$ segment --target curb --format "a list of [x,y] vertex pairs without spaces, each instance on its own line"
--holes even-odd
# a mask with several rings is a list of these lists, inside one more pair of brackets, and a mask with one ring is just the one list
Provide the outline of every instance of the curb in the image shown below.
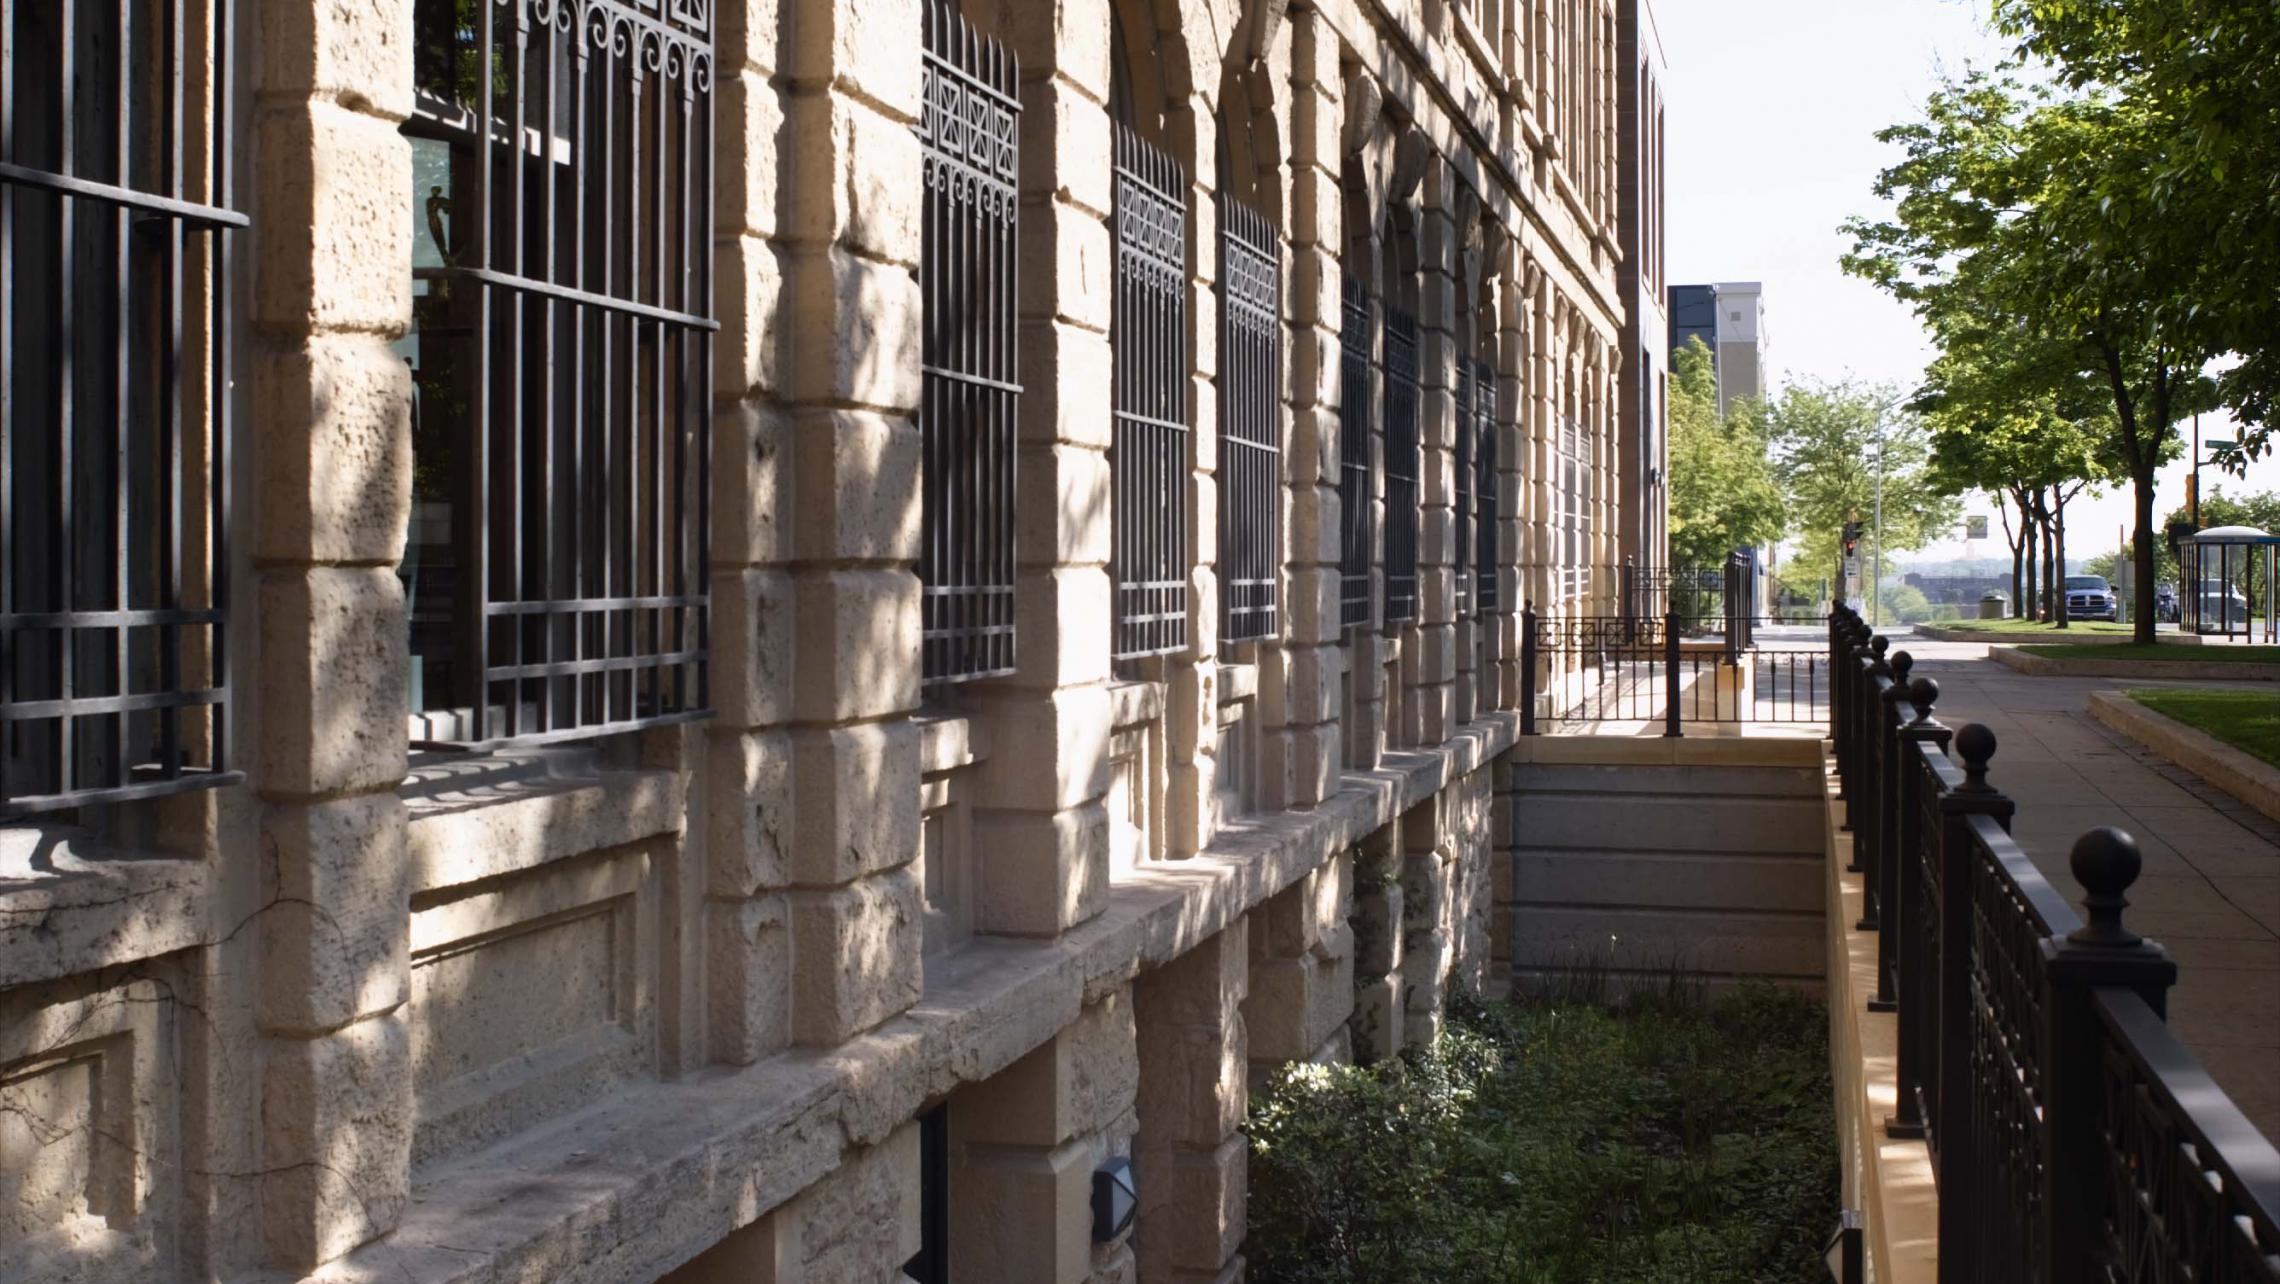
[[1954,642],[1980,642],[1996,645],[2012,643],[2087,645],[2113,644],[2128,639],[2126,634],[2102,634],[2085,631],[2078,633],[2070,630],[2028,635],[1941,627],[1920,623],[1914,626],[1917,635],[1935,640]]
[[2270,818],[2280,822],[2280,770],[2197,729],[2170,718],[2132,700],[2119,690],[2092,693],[2088,710],[2096,720],[2136,741],[2160,756],[2191,771]]
[[2038,656],[2023,651],[2016,645],[1996,645],[1989,648],[1988,658],[2020,673],[2035,676],[2058,676],[2158,680],[2185,680],[2215,682],[2280,682],[2280,664],[2248,663],[2196,660],[2078,660]]

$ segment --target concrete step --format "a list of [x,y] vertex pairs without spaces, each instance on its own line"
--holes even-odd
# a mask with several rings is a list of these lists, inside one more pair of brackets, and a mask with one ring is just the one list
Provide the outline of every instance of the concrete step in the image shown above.
[[1619,850],[1655,852],[1748,852],[1762,854],[1819,854],[1825,839],[1823,805],[1818,798],[1766,796],[1669,796],[1665,795],[1537,792],[1524,794],[1513,802],[1513,846],[1523,850]]
[[1514,909],[1513,970],[1606,969],[1652,973],[1671,970],[1704,975],[1764,977],[1803,980],[1823,977],[1825,969],[1825,943],[1820,915],[1718,909],[1694,911],[1519,906]]
[[1820,855],[1769,855],[1757,852],[1542,851],[1526,850],[1514,856],[1516,877],[1513,900],[1538,908],[1727,909],[1819,913],[1825,899]]

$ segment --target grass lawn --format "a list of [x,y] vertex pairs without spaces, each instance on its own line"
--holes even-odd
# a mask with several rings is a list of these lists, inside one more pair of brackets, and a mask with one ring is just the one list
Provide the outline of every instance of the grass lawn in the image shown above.
[[2036,620],[2017,618],[1990,619],[1967,619],[1924,622],[1935,628],[2006,635],[2067,633],[2084,632],[2130,636],[2134,627],[2127,623],[2111,623],[2104,621],[2072,621],[2064,631],[2053,625]]
[[2114,660],[2163,662],[2280,663],[2280,647],[2111,644],[2081,645],[2057,644],[2053,645],[2021,645],[2016,649],[2029,654],[2061,662]]
[[2280,693],[2218,688],[2183,688],[2179,689],[2131,689],[2126,695],[2156,712],[2186,724],[2276,766],[2280,766]]
[[1253,1284],[1551,1284],[1575,1280],[1709,1284],[1826,1279],[1817,1254],[1838,1218],[1838,1184],[1824,1006],[1817,1000],[1759,985],[1710,1002],[1683,993],[1636,998],[1615,1006],[1583,999],[1455,1003],[1441,1042],[1377,1067],[1288,1066],[1254,1103],[1249,1122],[1248,1261]]

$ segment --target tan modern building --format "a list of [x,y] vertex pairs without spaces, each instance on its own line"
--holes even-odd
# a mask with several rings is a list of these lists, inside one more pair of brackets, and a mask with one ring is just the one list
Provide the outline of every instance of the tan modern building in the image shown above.
[[1505,985],[1513,935],[1506,851],[1523,614],[1603,615],[1639,488],[1625,209],[1626,6],[1606,0],[1161,0],[179,0],[5,0],[6,155],[0,157],[0,493],[0,1278],[12,1281],[1159,1281],[1240,1279],[1248,1085],[1290,1059],[1375,1057],[1435,1033],[1451,987]]
[[1667,112],[1662,87],[1667,58],[1651,0],[1636,0],[1618,6],[1618,52],[1622,73],[1618,88],[1620,284],[1624,308],[1623,351],[1626,359],[1618,404],[1619,437],[1626,452],[1620,543],[1623,559],[1638,566],[1660,567],[1668,564],[1668,383],[1670,369],[1665,200]]

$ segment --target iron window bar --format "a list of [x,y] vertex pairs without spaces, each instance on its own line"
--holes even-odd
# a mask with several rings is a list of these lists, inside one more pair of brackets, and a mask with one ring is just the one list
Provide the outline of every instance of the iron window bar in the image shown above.
[[1477,612],[1488,613],[1499,609],[1498,576],[1500,545],[1498,537],[1497,396],[1493,363],[1481,358],[1473,363],[1474,411],[1472,460],[1475,472],[1473,489],[1475,531],[1472,542],[1476,584],[1474,599]]
[[1473,433],[1477,393],[1472,362],[1460,356],[1454,364],[1453,498],[1451,527],[1453,547],[1453,587],[1455,612],[1460,619],[1472,615],[1475,581],[1473,570],[1474,492],[1477,475],[1473,457],[1477,446]]
[[1232,195],[1220,195],[1220,443],[1220,575],[1223,604],[1222,638],[1229,643],[1273,638],[1278,635],[1277,589],[1281,559],[1280,494],[1281,419],[1280,262],[1275,229],[1266,217]]
[[1581,509],[1586,484],[1585,466],[1581,458],[1581,427],[1571,415],[1562,419],[1559,437],[1560,496],[1559,533],[1562,548],[1561,579],[1563,599],[1574,600],[1585,592],[1583,515]]
[[1418,428],[1418,329],[1413,314],[1390,307],[1385,312],[1384,400],[1385,430],[1385,622],[1389,626],[1418,619],[1418,556],[1420,447]]
[[420,0],[415,10],[415,175],[428,190],[415,219],[414,332],[403,347],[416,376],[414,545],[404,567],[427,744],[467,750],[591,737],[708,717],[711,356],[712,63],[709,3],[693,0],[520,0]]
[[[0,818],[165,795],[240,781],[227,766],[228,299],[229,259],[228,232],[250,225],[230,204],[231,8],[222,0],[201,7],[203,31],[193,31],[192,6],[137,6],[98,0],[9,1],[0,11],[5,128],[0,133],[0,505]],[[194,93],[193,44],[208,50],[206,92]]]
[[1371,473],[1371,378],[1372,300],[1360,276],[1344,273],[1341,293],[1340,438],[1339,494],[1341,517],[1341,627],[1364,625],[1370,621],[1372,550],[1370,535]]
[[1116,264],[1111,338],[1113,426],[1111,461],[1114,513],[1112,572],[1115,594],[1112,658],[1126,660],[1177,652],[1186,646],[1189,564],[1186,475],[1189,457],[1188,360],[1185,317],[1187,180],[1182,166],[1120,121],[1112,124],[1115,180],[1112,226]]
[[941,685],[1011,673],[1015,662],[1016,413],[1020,387],[1017,320],[1018,63],[999,41],[979,37],[950,0],[926,0],[923,15],[921,148],[924,198],[921,280],[924,299],[922,434],[923,510],[921,673],[923,684]]

